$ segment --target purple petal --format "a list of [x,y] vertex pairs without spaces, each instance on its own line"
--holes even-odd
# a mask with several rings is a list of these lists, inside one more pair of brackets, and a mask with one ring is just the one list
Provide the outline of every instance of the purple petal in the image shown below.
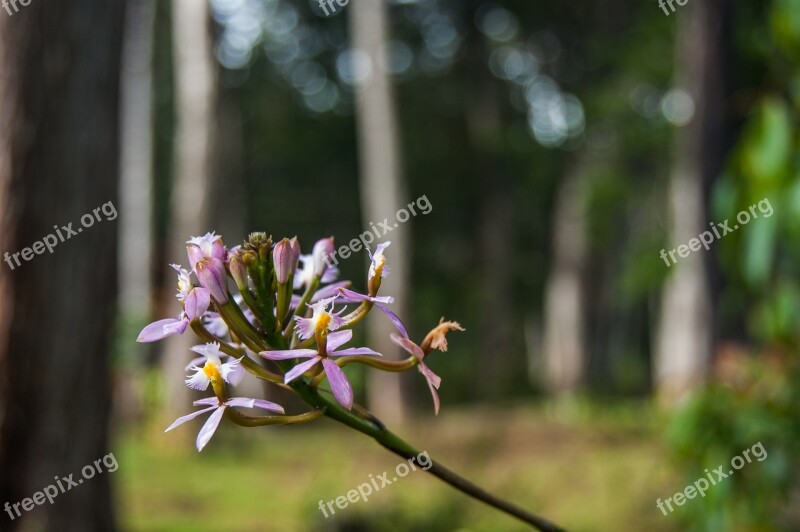
[[184,300],[184,311],[188,319],[191,321],[202,316],[206,311],[210,304],[210,294],[205,288],[197,287],[191,290]]
[[342,345],[348,342],[352,339],[352,334],[353,334],[351,330],[343,330],[345,331],[333,332],[328,334],[327,339],[327,348],[328,352],[333,351]]
[[437,375],[424,363],[420,363],[418,369],[426,379],[428,385],[433,399],[435,410],[435,415],[438,415],[440,407],[440,401],[437,390],[441,383],[441,378]]
[[440,408],[440,401],[438,393],[436,389],[429,380],[428,385],[433,399],[435,410],[435,415],[438,415]]
[[216,408],[216,410],[209,418],[203,426],[198,434],[196,443],[197,445],[198,452],[202,451],[202,450],[210,440],[218,427],[224,413],[225,405],[223,405]]
[[320,289],[313,295],[310,301],[312,304],[320,300],[332,297],[337,295],[339,289],[343,289],[351,285],[351,281],[343,281],[331,284]]
[[212,312],[207,312],[203,318],[203,324],[210,333],[219,338],[223,338],[228,335],[229,331],[228,327],[224,320],[220,316],[219,314]]
[[284,411],[283,407],[275,403],[269,401],[249,398],[243,398],[232,398],[225,402],[226,406],[249,408],[257,407],[265,410],[277,412],[282,414]]
[[327,328],[330,332],[338,329],[345,325],[346,321],[339,316],[343,311],[343,310],[336,314],[330,314],[331,318]]
[[423,374],[428,382],[437,389],[440,387],[441,382],[441,378],[436,374],[424,363],[420,363],[418,367],[419,372]]
[[419,346],[418,346],[408,338],[400,337],[394,334],[391,334],[390,337],[393,342],[401,347],[419,359],[420,361],[424,359],[424,353]]
[[266,400],[256,399],[254,403],[254,407],[283,414],[285,413],[284,408],[276,403],[271,402]]
[[[204,409],[190,413],[175,420],[165,431],[167,432],[195,418],[218,407],[215,405]],[[208,398],[213,399],[216,403],[216,398]]]
[[169,318],[156,321],[146,326],[141,332],[137,339],[137,342],[148,343],[158,341],[171,335],[178,334],[182,334],[188,324],[182,325],[181,331],[181,325],[185,321],[181,319]]
[[364,301],[370,301],[374,303],[379,303],[390,304],[394,302],[394,298],[390,296],[371,297],[342,287],[339,292],[343,295],[338,301],[340,303],[348,303]]
[[408,338],[408,334],[406,329],[404,325],[398,316],[392,311],[384,305],[379,303],[375,303],[375,306],[385,313],[390,320],[395,326],[402,335],[403,337]]
[[323,283],[330,283],[335,280],[339,275],[339,271],[337,267],[333,266],[328,266],[325,270],[321,277],[320,282]]
[[257,400],[250,398],[238,397],[240,398],[232,398],[225,401],[226,406],[234,407],[253,408],[254,402]]
[[199,246],[193,244],[187,245],[187,253],[189,260],[191,268],[194,269],[197,263],[205,256],[202,250]]
[[307,358],[317,356],[317,351],[310,349],[294,349],[292,350],[286,350],[264,351],[260,352],[259,355],[269,360],[284,360],[296,358]]
[[203,406],[201,405],[210,406],[219,406],[219,400],[215,397],[205,397],[207,398],[200,399],[193,402],[193,405],[198,406]]
[[164,330],[170,335],[175,334],[183,334],[188,326],[189,322],[186,318],[179,318],[176,322],[172,324],[168,324],[164,326]]
[[334,396],[340,404],[349,410],[353,404],[353,392],[350,384],[345,374],[342,370],[335,362],[328,358],[323,358],[322,363]]
[[228,299],[227,292],[227,281],[224,263],[219,259],[206,257],[196,264],[195,272],[202,286],[208,290],[210,294],[218,303],[223,304],[227,303]]
[[314,366],[320,361],[321,357],[315,355],[315,357],[307,361],[301,363],[293,367],[290,371],[285,374],[284,379],[284,383],[287,384],[299,377]]
[[359,348],[348,348],[338,351],[328,353],[332,356],[348,356],[363,355],[382,356],[381,354],[374,351],[368,348],[363,347]]

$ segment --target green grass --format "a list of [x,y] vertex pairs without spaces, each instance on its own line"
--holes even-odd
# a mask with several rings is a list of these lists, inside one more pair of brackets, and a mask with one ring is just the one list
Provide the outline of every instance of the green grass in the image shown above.
[[[122,523],[126,530],[159,531],[271,531],[336,530],[401,531],[411,530],[510,531],[530,530],[515,520],[461,494],[422,471],[414,472],[381,490],[326,519],[318,509],[318,500],[332,500],[387,470],[394,477],[394,469],[401,460],[359,434],[327,421],[310,426],[245,429],[225,424],[202,454],[194,453],[193,440],[197,426],[187,426],[165,435],[154,431],[123,431],[118,440],[120,470],[115,476]],[[680,475],[674,471],[658,439],[654,416],[646,407],[598,410],[575,405],[567,408],[514,408],[509,411],[448,409],[440,418],[425,418],[397,432],[468,479],[574,531],[678,530],[675,516],[663,517],[654,504],[657,497],[665,498],[682,488]]]

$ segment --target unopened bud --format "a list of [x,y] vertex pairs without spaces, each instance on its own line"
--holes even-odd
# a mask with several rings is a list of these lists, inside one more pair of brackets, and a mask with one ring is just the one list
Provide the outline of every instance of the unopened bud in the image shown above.
[[229,264],[229,268],[231,275],[234,280],[237,287],[241,292],[248,288],[247,269],[239,254],[230,255]]
[[209,292],[207,289],[200,287],[193,287],[184,300],[184,311],[188,319],[192,321],[201,317],[207,310],[210,304]]
[[312,251],[313,271],[314,276],[322,276],[328,266],[327,262],[334,252],[334,237],[330,237],[319,240],[315,244]]
[[212,297],[220,304],[224,304],[228,302],[226,280],[226,273],[224,265],[221,260],[214,258],[204,258],[196,264],[196,273],[199,280],[203,287],[207,289]]
[[296,270],[299,256],[299,246],[294,238],[295,247],[298,253],[295,253],[292,243],[289,239],[285,238],[274,246],[273,253],[273,259],[275,275],[278,284],[283,285],[287,283]]
[[241,254],[241,258],[246,266],[249,268],[253,268],[257,265],[258,259],[257,254],[251,251],[246,251]]

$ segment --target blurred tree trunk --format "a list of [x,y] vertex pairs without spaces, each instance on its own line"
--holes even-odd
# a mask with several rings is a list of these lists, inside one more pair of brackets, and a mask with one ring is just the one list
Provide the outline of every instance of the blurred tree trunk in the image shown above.
[[[348,10],[352,48],[368,55],[371,65],[371,75],[358,86],[356,111],[360,166],[363,227],[368,230],[370,222],[378,223],[388,217],[391,222],[398,210],[406,205],[407,195],[402,177],[396,118],[390,74],[381,66],[386,64],[386,45],[388,39],[386,3],[374,0],[353,0]],[[381,292],[395,297],[394,310],[401,317],[406,316],[411,247],[409,243],[410,225],[401,224],[391,232],[392,245],[387,252],[393,273],[383,281]],[[400,375],[375,371],[369,372],[367,384],[368,404],[389,423],[402,422],[405,412]],[[368,343],[391,360],[400,357],[398,349],[389,339],[390,333],[394,332],[393,324],[382,315],[373,315],[368,318]]]
[[[58,2],[33,2],[12,16],[0,15],[0,212],[3,218],[2,250],[14,253],[53,233],[53,225],[81,227],[80,217],[109,202],[116,206],[119,163],[119,90],[124,2],[103,0],[62,0]],[[110,411],[109,346],[116,305],[117,275],[117,222],[103,219],[44,254],[11,270],[5,262],[0,269],[0,408],[3,412],[0,433],[0,501],[18,502],[52,483],[55,476],[74,474],[110,452],[107,427]],[[107,531],[115,529],[108,472],[85,483],[13,521],[3,514],[4,529],[51,530]]]
[[[503,390],[517,362],[525,364],[521,349],[515,351],[511,338],[513,329],[523,330],[521,321],[515,323],[513,310],[514,280],[513,263],[514,243],[514,182],[502,153],[498,153],[504,144],[503,109],[504,88],[500,87],[488,67],[488,50],[481,34],[474,29],[468,33],[466,41],[467,59],[465,84],[469,101],[466,107],[466,128],[473,151],[470,155],[481,192],[480,197],[478,236],[475,248],[483,279],[479,290],[483,317],[480,334],[481,340],[477,364],[483,370],[475,375],[476,386],[484,396],[495,396]],[[466,24],[471,25],[475,19],[475,9],[465,10]]]
[[[678,14],[679,31],[676,40],[676,86],[687,91],[694,103],[695,114],[691,122],[677,131],[669,195],[671,222],[670,249],[676,248],[708,229],[708,193],[711,183],[721,171],[725,156],[724,134],[725,130],[726,74],[726,27],[730,5],[726,0],[691,3]],[[668,404],[678,401],[705,379],[710,365],[713,341],[714,320],[709,273],[713,254],[702,250],[680,259],[670,269],[670,276],[665,286],[655,348],[655,386],[660,399]]]
[[557,194],[552,226],[553,242],[553,255],[552,266],[545,288],[544,344],[546,387],[553,392],[560,393],[576,392],[583,382],[586,359],[584,346],[585,330],[584,318],[585,300],[584,275],[586,271],[586,199],[582,185],[587,166],[580,160],[568,168]]
[[129,0],[124,28],[122,58],[120,136],[121,146],[119,208],[120,237],[118,241],[120,294],[117,332],[125,341],[119,343],[118,353],[121,361],[118,371],[125,376],[114,391],[115,412],[126,420],[141,414],[142,398],[140,391],[142,374],[148,369],[140,362],[155,349],[152,344],[139,344],[131,341],[151,318],[152,304],[153,230],[152,226],[153,184],[153,119],[152,96],[153,46],[155,15],[155,0]]
[[[211,230],[209,191],[212,183],[213,164],[212,133],[214,125],[214,107],[216,100],[216,71],[212,53],[212,39],[208,3],[203,0],[174,0],[172,4],[172,23],[175,75],[176,121],[177,125],[174,158],[174,170],[171,197],[171,216],[168,235],[169,262],[180,264],[188,268],[185,243],[191,236],[201,235]],[[192,357],[189,348],[198,342],[189,330],[185,335],[170,337],[164,344],[162,367],[164,372],[165,416],[171,418],[185,412],[190,403],[190,391],[184,384],[185,366]],[[178,313],[178,304],[174,298],[175,284],[169,283],[165,295],[165,312],[170,315]]]
[[[120,229],[119,249],[120,255],[119,273],[120,283],[120,296],[119,311],[124,331],[138,333],[150,317],[152,281],[152,174],[153,170],[152,71],[153,37],[155,17],[155,0],[129,0],[124,35],[122,63],[121,102],[121,162],[119,219]],[[125,348],[136,356],[141,354],[141,345],[126,343]]]

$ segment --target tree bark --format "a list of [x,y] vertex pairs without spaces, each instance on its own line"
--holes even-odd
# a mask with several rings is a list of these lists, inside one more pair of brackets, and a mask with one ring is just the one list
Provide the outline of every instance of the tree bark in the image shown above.
[[[402,176],[397,136],[398,129],[390,75],[381,65],[386,64],[383,56],[388,38],[386,3],[374,0],[352,0],[349,11],[352,48],[368,55],[371,65],[371,75],[358,86],[356,111],[360,166],[363,228],[368,231],[370,222],[378,223],[388,216],[391,222],[398,209],[405,206],[407,196]],[[399,224],[391,233],[392,245],[387,253],[391,261],[392,275],[384,279],[381,292],[395,297],[394,310],[399,316],[406,316],[410,259],[409,228],[408,224]],[[368,405],[393,425],[401,422],[405,415],[401,379],[398,375],[379,372],[370,372],[367,383]],[[368,318],[368,343],[390,359],[397,359],[401,353],[388,337],[394,330],[392,324],[382,316],[373,315]]]
[[[118,128],[120,63],[124,2],[103,0],[64,0],[57,2],[33,2],[11,15],[0,11],[0,212],[3,218],[2,252],[16,253],[68,223],[83,230],[58,244],[51,253],[40,254],[12,269],[5,262],[0,269],[0,411],[0,501],[19,502],[54,482],[54,476],[81,475],[80,470],[110,452],[107,429],[110,412],[109,343],[114,318],[117,277],[117,223],[112,220],[95,220],[92,227],[83,228],[80,217],[109,202],[116,206],[119,155]],[[85,481],[81,486],[58,496],[53,504],[45,504],[12,520],[3,514],[8,529],[105,531],[115,529],[108,472]]]
[[152,254],[152,172],[153,168],[152,77],[153,36],[155,19],[155,5],[153,0],[130,0],[125,26],[122,69],[121,103],[122,107],[121,124],[120,228],[120,313],[123,318],[130,319],[143,326],[150,310]]
[[[711,0],[692,4],[679,14],[676,56],[676,85],[688,92],[694,103],[695,113],[691,122],[677,131],[669,195],[671,222],[671,250],[708,230],[708,193],[711,183],[720,173],[725,157],[724,133],[725,129],[726,74],[724,66],[726,55],[726,27],[730,3],[726,0]],[[690,254],[670,267],[670,276],[665,286],[655,348],[655,386],[659,397],[667,405],[681,400],[705,378],[710,366],[714,334],[714,315],[710,281],[710,266],[714,254],[701,251]]]
[[579,159],[568,171],[557,194],[553,223],[553,263],[545,288],[544,350],[546,365],[546,387],[552,392],[559,394],[576,392],[583,383],[586,362],[585,341],[585,297],[584,276],[586,272],[586,201],[582,177],[586,171],[586,164]]
[[[196,0],[174,0],[172,4],[172,22],[175,74],[176,114],[177,125],[174,173],[171,196],[171,216],[168,241],[170,262],[188,267],[185,244],[190,236],[202,235],[211,230],[211,204],[209,197],[212,181],[214,152],[212,148],[214,116],[214,105],[216,101],[216,71],[213,57],[208,2]],[[182,414],[190,403],[191,392],[183,383],[184,367],[192,357],[189,348],[195,343],[191,334],[170,337],[163,344],[162,368],[164,373],[165,417],[170,419]],[[178,314],[178,305],[174,298],[175,283],[168,283],[164,296],[166,312]]]

